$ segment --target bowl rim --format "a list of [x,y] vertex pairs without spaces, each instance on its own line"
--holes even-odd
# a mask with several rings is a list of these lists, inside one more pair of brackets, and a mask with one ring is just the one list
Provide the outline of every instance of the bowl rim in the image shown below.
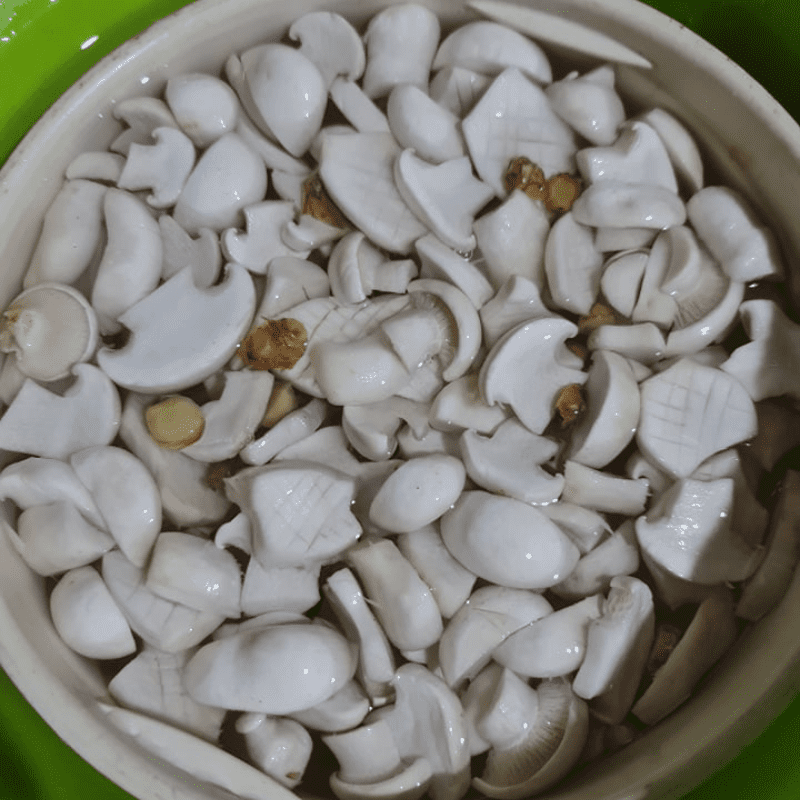
[[[175,771],[165,762],[156,762],[144,751],[126,747],[124,759],[111,748],[97,749],[96,743],[113,733],[87,705],[86,698],[77,696],[59,682],[40,680],[50,670],[26,639],[5,599],[0,594],[0,666],[45,721],[73,750],[108,778],[133,795],[146,791],[151,798],[181,797],[190,800],[209,798],[209,792],[185,780],[175,783]],[[130,66],[175,35],[186,35],[187,26],[213,26],[215,19],[261,4],[264,15],[275,0],[197,0],[159,20],[102,58],[40,117],[0,168],[0,220],[10,208],[11,199],[30,176],[37,153],[48,146],[55,128],[78,116],[99,83]],[[800,129],[792,117],[764,87],[718,49],[669,16],[637,0],[604,0],[601,8],[594,0],[533,0],[529,4],[550,12],[566,4],[572,8],[584,7],[608,20],[608,29],[615,23],[638,29],[668,49],[691,49],[696,65],[712,75],[731,92],[745,93],[747,102],[798,162],[800,158]],[[777,661],[769,683],[751,689],[753,703],[733,714],[720,726],[714,740],[702,742],[697,750],[668,765],[669,772],[686,771],[692,776],[673,786],[665,797],[679,797],[734,756],[742,742],[754,739],[791,700],[800,685],[800,638]],[[624,800],[633,800],[647,796],[650,786],[663,779],[653,771],[631,786]],[[431,6],[461,8],[463,3],[446,0],[431,0]],[[546,797],[578,800],[568,789]],[[800,577],[796,575],[791,592],[800,591]],[[129,742],[124,736],[115,734],[121,745]],[[285,791],[276,783],[276,795]]]

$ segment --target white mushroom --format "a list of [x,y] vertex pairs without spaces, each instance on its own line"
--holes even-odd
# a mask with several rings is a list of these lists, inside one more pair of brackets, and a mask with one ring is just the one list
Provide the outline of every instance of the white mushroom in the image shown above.
[[238,99],[229,85],[220,79],[211,75],[200,73],[188,73],[170,78],[167,82],[165,93],[166,101],[179,126],[198,148],[208,147],[226,133],[235,131],[241,111]]
[[222,258],[217,235],[208,228],[201,228],[197,239],[193,239],[169,214],[163,214],[158,221],[162,240],[163,262],[161,278],[167,280],[188,266],[192,268],[195,285],[201,289],[209,288],[217,281],[222,263]]
[[600,616],[602,596],[597,594],[553,612],[545,617],[513,633],[499,645],[493,653],[493,659],[521,677],[552,678],[567,675],[580,668],[585,656],[589,623]]
[[492,296],[494,292],[491,285],[480,269],[473,263],[452,250],[433,234],[428,234],[415,242],[415,248],[422,262],[420,277],[449,281],[461,290],[470,300],[476,309],[480,309]]
[[558,394],[564,386],[585,383],[589,375],[580,369],[582,361],[567,349],[565,340],[577,334],[577,326],[562,317],[545,317],[520,324],[502,336],[494,345],[482,365],[479,377],[481,392],[487,403],[507,403],[531,432],[541,434],[551,420]]
[[[235,351],[250,325],[255,307],[255,292],[252,281],[244,267],[231,263],[227,268],[224,282],[204,290],[196,287],[189,267],[183,270],[120,316],[119,322],[130,330],[130,336],[124,347],[117,350],[101,349],[98,354],[98,364],[119,385],[132,390],[153,393],[177,391],[197,383],[223,366]],[[174,319],[180,319],[181,325],[176,327]]]
[[504,184],[504,175],[511,159],[524,155],[542,169],[547,177],[564,172],[570,172],[574,168],[575,136],[571,128],[554,113],[544,92],[515,68],[508,68],[497,77],[462,123],[462,130],[478,176],[492,187],[499,197],[505,197],[507,190]]
[[535,505],[548,505],[558,500],[564,485],[564,476],[547,473],[541,466],[552,459],[560,449],[555,441],[532,433],[516,420],[510,419],[503,422],[489,438],[480,435],[474,430],[465,430],[460,439],[462,457],[469,477],[482,488]]
[[331,198],[353,224],[375,243],[391,252],[406,253],[410,251],[413,242],[429,231],[408,207],[396,188],[393,169],[395,160],[401,150],[390,133],[352,133],[325,137],[320,156],[320,177]]
[[464,156],[464,143],[457,126],[458,120],[453,114],[430,98],[425,92],[417,86],[409,84],[401,84],[394,87],[389,96],[387,107],[387,116],[391,130],[401,147],[413,149],[419,156],[429,162],[436,164]]
[[576,222],[571,212],[567,212],[552,227],[547,238],[544,254],[544,265],[550,291],[553,301],[556,306],[578,314],[588,314],[594,304],[600,285],[603,258],[594,245],[592,233],[587,227]]
[[268,261],[266,268],[266,284],[263,297],[255,316],[256,321],[279,318],[285,311],[308,299],[326,297],[330,294],[329,280],[324,270],[315,264],[293,256],[279,256]]
[[76,179],[107,182],[115,184],[122,172],[126,161],[125,156],[105,151],[81,153],[72,160],[65,170],[65,176],[69,182]]
[[587,345],[590,350],[609,350],[647,365],[652,364],[665,356],[667,348],[666,340],[661,330],[652,321],[630,325],[604,324],[592,331],[587,341]]
[[613,67],[604,65],[581,75],[573,72],[561,80],[553,83],[546,87],[545,92],[550,101],[555,112],[585,138],[595,145],[611,145],[615,140],[618,128],[625,118],[625,112],[621,99],[614,89],[615,77]]
[[185,650],[178,653],[166,653],[145,645],[143,650],[114,676],[109,683],[109,693],[119,703],[132,710],[139,711],[184,729],[212,743],[217,742],[226,710],[198,704],[188,694],[182,685],[182,670],[187,660],[192,654],[192,650]]
[[608,591],[612,579],[617,576],[632,574],[638,570],[640,563],[638,546],[632,520],[627,520],[619,528],[590,551],[582,556],[572,573],[563,582],[552,587],[552,591],[561,598],[569,600],[576,600],[599,592],[604,593]]
[[481,396],[477,376],[473,373],[468,373],[448,383],[436,396],[430,408],[429,418],[431,426],[440,431],[460,433],[469,430],[484,434],[492,434],[508,416],[507,412],[499,405],[487,405]]
[[176,451],[163,448],[154,441],[145,423],[145,411],[148,399],[130,392],[125,402],[120,429],[120,436],[126,446],[142,461],[154,478],[159,489],[163,511],[173,524],[180,527],[219,523],[231,505],[224,496],[210,487],[206,481],[207,466]]
[[77,364],[71,369],[76,381],[60,397],[28,378],[0,420],[0,447],[12,451],[52,458],[63,459],[75,452],[92,446],[109,444],[116,437],[120,424],[120,401],[116,387],[102,371],[88,364]]
[[329,699],[309,709],[292,714],[291,717],[310,729],[327,733],[346,731],[356,727],[363,721],[370,709],[370,700],[356,679],[349,682]]
[[37,505],[22,511],[17,521],[16,532],[10,525],[4,524],[7,535],[27,564],[39,575],[48,576],[91,564],[116,545],[114,540],[108,533],[89,522],[70,501],[61,500],[45,505]]
[[539,287],[530,280],[518,275],[512,275],[502,285],[493,298],[483,305],[479,311],[482,326],[484,342],[490,349],[503,334],[522,323],[540,317],[552,315],[542,301]]
[[361,527],[349,509],[355,489],[354,480],[334,469],[304,461],[285,461],[276,464],[244,469],[226,481],[226,494],[247,514],[251,524],[253,553],[263,566],[298,566],[317,561],[323,561],[344,551],[360,537]]
[[170,653],[178,653],[199,644],[222,624],[224,616],[210,612],[202,612],[160,597],[145,587],[145,573],[134,565],[118,550],[107,552],[102,561],[102,576],[108,590],[119,605],[132,630],[147,643],[156,649]]
[[441,43],[433,63],[434,71],[447,66],[466,68],[486,75],[497,75],[508,67],[515,67],[539,83],[546,84],[552,80],[552,72],[546,56],[539,46],[515,30],[495,22],[479,21],[460,26]]
[[174,532],[163,532],[157,536],[147,571],[146,587],[159,596],[197,610],[219,614],[227,618],[238,618],[241,612],[241,576],[239,567],[235,559],[230,553],[215,546],[213,542],[188,533]]
[[239,717],[236,723],[236,729],[244,738],[248,754],[257,767],[291,790],[300,783],[311,755],[313,743],[310,735],[300,723],[291,719],[269,717],[262,713],[249,712]]
[[605,253],[641,248],[649,246],[657,234],[656,230],[647,228],[635,227],[623,227],[619,228],[604,226],[600,226],[595,229],[595,246],[598,251]]
[[136,651],[136,645],[129,626],[119,607],[109,592],[98,572],[92,566],[84,566],[69,571],[63,576],[50,595],[50,609],[55,629],[67,645],[76,652],[88,658],[105,659],[121,658]]
[[155,289],[159,282],[162,270],[163,248],[159,226],[142,202],[130,193],[112,188],[105,194],[104,213],[108,239],[93,285],[91,301],[98,315],[102,333],[115,333],[120,329],[116,320],[126,311],[143,299]]
[[582,506],[560,500],[559,502],[543,506],[540,509],[565,532],[583,555],[593,550],[605,536],[611,530],[604,518],[597,512]]
[[220,239],[223,250],[229,260],[242,265],[255,274],[264,274],[272,260],[279,257],[290,256],[305,258],[311,250],[297,251],[284,243],[281,234],[283,227],[294,220],[294,208],[291,202],[270,200],[244,207],[245,230],[241,232],[233,228],[225,230]]
[[664,144],[673,166],[679,177],[688,188],[691,195],[697,192],[703,187],[703,162],[698,148],[692,136],[680,122],[665,110],[658,108],[654,108],[641,115],[641,119],[655,129]]
[[125,166],[117,182],[119,189],[136,190],[152,189],[152,192],[147,199],[148,204],[155,208],[166,208],[175,204],[195,163],[195,150],[190,138],[179,130],[169,127],[164,127],[153,130],[154,145],[131,144]]
[[426,224],[445,244],[459,251],[471,251],[475,246],[476,240],[472,233],[472,226],[475,215],[492,198],[492,188],[473,177],[470,160],[467,156],[451,159],[435,165],[430,164],[419,157],[411,150],[406,149],[397,158],[394,165],[395,184],[406,203],[422,222]]
[[420,5],[408,3],[387,8],[370,19],[364,38],[367,48],[367,64],[362,83],[366,94],[372,98],[385,96],[395,85],[406,83],[426,87],[431,66],[440,36],[440,26],[438,18],[430,9]]
[[600,280],[600,286],[604,296],[613,308],[624,317],[631,317],[638,298],[643,276],[649,259],[649,254],[647,250],[626,249],[610,258],[605,262]]
[[648,484],[646,480],[634,480],[620,477],[568,460],[564,465],[564,475],[565,481],[562,497],[564,501],[587,507],[600,512],[633,515],[640,514],[644,511],[648,495]]
[[[245,114],[241,114],[237,123],[236,132],[245,144],[262,159],[266,167],[274,171],[279,171],[303,179],[307,178],[310,174],[311,170],[306,162],[291,155],[280,146],[266,138],[256,127]],[[234,55],[226,65],[226,70],[230,64],[239,64],[238,60]]]
[[143,463],[129,452],[116,447],[96,447],[74,453],[70,458],[70,463],[79,479],[88,489],[102,514],[108,530],[114,538],[127,558],[138,567],[143,567],[147,560],[156,537],[161,528],[161,502],[157,485],[150,473]]
[[[390,127],[386,116],[356,82],[340,77],[334,80],[330,88],[330,97],[347,121],[360,133],[390,133]],[[325,128],[319,134],[326,137],[333,132],[329,128]],[[315,149],[312,143],[312,156]]]
[[177,123],[167,105],[161,99],[145,96],[122,100],[114,105],[114,116],[129,126],[110,145],[111,150],[127,156],[131,143],[148,144],[152,141],[152,132],[158,127],[178,127]]
[[439,663],[445,680],[452,688],[458,688],[467,680],[472,680],[490,660],[493,652],[500,643],[515,631],[551,613],[553,609],[549,602],[540,595],[527,590],[490,585],[476,589],[450,620],[444,631],[439,643]]
[[478,576],[502,586],[533,589],[545,589],[563,580],[574,568],[579,558],[579,552],[562,531],[539,510],[521,501],[480,491],[466,491],[460,496],[453,509],[443,516],[441,524],[442,537],[450,552],[465,566]]
[[42,382],[50,382],[69,376],[72,368],[76,363],[88,361],[93,355],[98,341],[98,327],[96,315],[84,296],[72,287],[56,283],[38,283],[17,296],[3,313],[0,323],[0,351],[15,354],[14,363],[23,375]]
[[428,428],[428,406],[396,396],[380,402],[359,406],[345,406],[342,415],[342,427],[351,446],[360,454],[371,461],[380,461],[391,458],[397,446],[396,434],[403,423],[407,422],[416,435],[423,436]]
[[754,573],[764,555],[762,549],[753,547],[744,540],[737,529],[738,522],[731,518],[733,503],[733,481],[730,477],[709,481],[687,479],[676,481],[647,513],[636,521],[636,534],[641,550],[663,569],[683,580],[706,585],[712,585],[728,581],[742,581]]
[[500,0],[470,0],[468,5],[473,9],[490,18],[509,25],[526,35],[599,60],[631,65],[646,69],[652,68],[652,64],[646,59],[617,40],[561,14],[544,12],[533,9],[514,6]]
[[733,644],[738,634],[733,599],[729,590],[723,589],[709,597],[701,603],[690,624],[674,649],[653,677],[653,681],[632,709],[633,714],[645,724],[654,725],[674,710],[689,697],[702,676],[714,665]]
[[313,250],[329,248],[346,233],[347,228],[335,226],[308,214],[301,214],[297,221],[291,220],[284,222],[280,229],[280,240],[289,249],[301,255],[306,255]]
[[432,775],[431,764],[425,756],[415,759],[409,764],[403,764],[391,731],[384,720],[378,719],[351,731],[325,736],[323,740],[333,752],[339,763],[339,770],[331,775],[330,781],[331,789],[339,800],[418,800],[428,789]]
[[246,207],[262,200],[266,193],[268,184],[266,167],[257,153],[236,133],[226,133],[206,150],[198,161],[186,182],[174,208],[174,219],[190,234],[197,234],[203,226],[218,231],[239,224],[241,211]]
[[78,179],[66,182],[45,213],[43,227],[23,281],[23,287],[28,288],[39,282],[58,282],[70,285],[83,274],[100,248],[103,241],[103,201],[108,187],[92,181]]
[[596,717],[607,724],[617,724],[624,719],[631,707],[653,642],[655,625],[652,594],[646,584],[635,577],[612,578],[611,588],[603,605],[603,615],[592,621],[589,628],[586,656],[572,684],[574,693],[585,699],[594,699],[592,710]]
[[595,227],[664,229],[685,223],[686,209],[681,199],[675,192],[655,184],[629,183],[611,179],[597,181],[585,189],[572,206],[572,212],[576,221],[582,224]]
[[345,556],[360,578],[366,596],[371,603],[388,639],[400,650],[412,651],[426,648],[439,641],[443,628],[441,615],[431,592],[408,561],[403,556],[393,542],[388,539],[372,539],[350,549]]
[[593,354],[586,387],[588,412],[578,421],[573,430],[566,457],[587,466],[598,468],[604,467],[623,451],[634,437],[638,425],[641,406],[639,388],[627,360],[618,354],[608,351],[596,350]]
[[448,66],[438,70],[429,85],[429,94],[431,98],[459,118],[464,117],[471,109],[491,82],[489,77],[473,70],[457,67]]
[[719,262],[722,269],[733,281],[746,282],[763,278],[780,278],[784,272],[775,235],[760,223],[745,199],[731,188],[713,186],[705,188],[694,194],[687,204],[689,220],[700,238]]
[[643,454],[653,463],[675,477],[687,477],[708,457],[754,436],[758,427],[754,406],[743,385],[737,380],[721,370],[701,365],[687,358],[683,358],[670,368],[647,379],[641,385],[641,416],[636,441]]
[[[294,611],[305,613],[320,601],[319,579],[320,565],[314,564],[307,566],[263,568],[255,558],[251,558],[248,564],[241,592],[241,612],[249,617],[273,611]],[[246,515],[240,513],[239,517],[246,519]]]
[[313,707],[331,697],[352,678],[356,665],[354,654],[346,639],[331,627],[324,624],[286,623],[238,633],[202,646],[188,662],[184,671],[184,685],[191,696],[200,703],[229,709],[283,715]]
[[[198,781],[208,783],[245,800],[263,800],[264,796],[276,795],[289,800],[292,796],[289,790],[277,786],[275,780],[238,758],[226,752],[219,747],[173,726],[139,713],[100,702],[98,706],[112,725],[161,762],[175,766],[180,774],[190,775]],[[278,791],[286,794],[277,795]]]
[[436,520],[451,507],[462,492],[466,476],[464,466],[461,461],[450,456],[433,454],[412,459],[404,463],[386,479],[371,504],[369,514],[373,523],[384,530],[395,533],[407,533],[418,529]]
[[[386,634],[376,619],[362,591],[351,570],[344,568],[337,571],[330,576],[325,583],[323,591],[349,639],[358,645],[359,657],[358,676],[370,695],[376,697],[381,694],[388,694],[388,685],[395,673],[395,662],[393,653]],[[365,582],[371,589],[371,582]]]
[[242,370],[224,372],[225,386],[221,397],[202,406],[201,410],[205,423],[199,440],[182,449],[185,455],[203,462],[218,462],[235,456],[244,447],[252,441],[255,432],[265,413],[274,382],[274,377],[270,372]]

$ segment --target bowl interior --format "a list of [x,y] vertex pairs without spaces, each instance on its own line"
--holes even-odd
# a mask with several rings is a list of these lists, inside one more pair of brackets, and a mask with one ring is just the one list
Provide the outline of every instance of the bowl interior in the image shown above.
[[[359,25],[387,3],[376,0],[325,3],[315,0],[199,0],[122,46],[87,74],[47,112],[0,171],[0,304],[4,307],[16,293],[41,226],[42,215],[59,188],[66,165],[81,151],[105,148],[120,128],[111,113],[114,102],[136,95],[159,95],[168,76],[190,71],[218,72],[230,53],[282,35],[293,19],[317,7],[335,8]],[[712,181],[725,182],[746,194],[779,237],[787,266],[793,267],[800,250],[800,227],[796,223],[797,198],[800,194],[800,129],[774,100],[738,67],[682,26],[634,0],[534,0],[529,4],[542,10],[566,14],[624,42],[654,63],[650,72],[622,66],[618,71],[619,90],[636,107],[662,106],[683,120],[700,141]],[[800,621],[790,612],[800,604],[800,579],[795,580],[779,608],[748,630],[689,703],[628,748],[587,768],[568,783],[545,795],[552,800],[641,800],[646,797],[678,798],[726,761],[778,714],[800,687]],[[65,741],[102,772],[138,798],[230,798],[223,790],[198,784],[191,777],[147,755],[105,723],[96,701],[108,699],[106,681],[98,669],[67,649],[51,625],[43,580],[31,574],[4,536],[0,540],[0,663],[30,702]],[[425,0],[448,27],[472,16],[459,1]],[[791,273],[789,287],[796,300],[800,274]]]

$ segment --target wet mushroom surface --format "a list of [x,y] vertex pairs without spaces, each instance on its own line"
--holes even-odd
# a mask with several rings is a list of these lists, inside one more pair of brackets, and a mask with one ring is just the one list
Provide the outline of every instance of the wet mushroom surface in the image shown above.
[[745,198],[727,186],[705,185],[703,160],[690,132],[666,110],[633,108],[615,91],[615,65],[650,66],[625,46],[571,22],[572,46],[593,68],[553,73],[546,46],[565,23],[517,31],[478,2],[487,18],[443,33],[436,15],[424,6],[396,3],[358,29],[335,12],[306,13],[286,31],[292,44],[268,42],[230,56],[222,76],[195,73],[171,78],[160,97],[125,99],[114,112],[125,128],[106,152],[79,155],[48,212],[20,294],[2,314],[0,447],[17,457],[0,472],[0,495],[18,510],[4,531],[33,571],[50,579],[53,626],[79,655],[115,665],[104,714],[148,750],[242,796],[252,796],[269,782],[350,798],[459,800],[469,792],[513,800],[546,790],[592,759],[631,741],[686,700],[743,629],[778,604],[800,557],[796,472],[785,468],[793,440],[773,431],[796,428],[800,331],[776,289],[785,270],[775,237]]

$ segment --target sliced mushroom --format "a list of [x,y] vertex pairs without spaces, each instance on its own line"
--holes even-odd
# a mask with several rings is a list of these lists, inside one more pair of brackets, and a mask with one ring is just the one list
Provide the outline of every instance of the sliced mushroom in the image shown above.
[[569,126],[556,115],[542,89],[528,79],[517,68],[508,68],[495,79],[472,110],[463,121],[462,130],[478,176],[493,188],[498,197],[506,197],[507,191],[503,180],[509,163],[514,157],[525,156],[542,169],[546,176],[573,171],[576,136]]
[[588,186],[573,204],[572,211],[575,220],[581,224],[595,227],[664,229],[676,225],[682,225],[686,219],[686,209],[678,194],[661,186],[612,180],[601,180]]
[[493,292],[492,286],[479,268],[473,263],[452,250],[433,234],[428,234],[415,242],[415,248],[422,262],[420,277],[449,281],[459,288],[470,300],[476,309],[480,309],[492,296]]
[[70,286],[56,283],[38,283],[17,296],[4,312],[0,324],[0,350],[15,354],[14,363],[23,375],[42,382],[50,382],[69,376],[73,365],[87,361],[94,355],[98,340],[98,323],[94,311],[82,294]]
[[163,258],[162,279],[166,281],[186,267],[191,267],[195,285],[200,289],[207,289],[217,282],[222,264],[222,258],[217,235],[208,228],[201,228],[197,239],[193,239],[169,214],[163,214],[158,220],[162,240]]
[[580,370],[581,362],[564,345],[565,340],[576,335],[578,326],[561,317],[545,317],[520,324],[501,337],[495,344],[482,365],[479,379],[482,395],[488,403],[507,403],[531,432],[541,434],[551,419],[557,395],[564,386],[585,383],[589,375]]
[[552,475],[540,467],[554,457],[560,448],[555,441],[532,433],[516,420],[510,419],[503,422],[489,439],[472,430],[466,430],[461,437],[461,449],[464,462],[469,477],[482,488],[535,505],[548,505],[558,500],[564,484],[563,475]]
[[214,76],[201,73],[189,73],[170,78],[167,82],[165,93],[166,101],[179,126],[198,148],[206,148],[225,134],[235,130],[241,113],[240,105],[235,93],[227,83]]
[[530,280],[518,275],[512,275],[502,285],[493,298],[484,304],[479,310],[483,333],[483,340],[490,349],[502,335],[524,322],[552,314],[542,301],[539,287]]
[[[562,531],[539,510],[521,501],[480,491],[467,491],[462,493],[454,507],[443,516],[441,526],[443,540],[452,554],[466,567],[480,577],[502,586],[533,589],[545,589],[563,580],[574,569],[579,557],[579,552]],[[532,553],[540,554],[536,559],[527,557]]]
[[288,788],[293,788],[300,783],[311,755],[313,743],[310,735],[300,723],[291,719],[269,717],[262,713],[249,712],[240,716],[236,723],[237,732],[243,736],[250,759],[263,771]]
[[[390,127],[386,115],[381,110],[356,82],[340,77],[334,80],[330,87],[330,97],[347,121],[360,133],[390,133]],[[321,130],[320,135],[327,136],[331,134],[330,128]],[[312,154],[315,147],[312,143]]]
[[562,494],[562,500],[602,512],[632,515],[640,514],[644,511],[648,494],[648,483],[644,480],[634,480],[620,477],[568,460],[564,466],[565,485]]
[[553,521],[560,526],[583,555],[591,551],[605,536],[610,529],[604,518],[597,512],[576,504],[561,501],[540,507],[542,511]]
[[469,373],[448,383],[436,396],[431,406],[429,416],[431,426],[440,431],[459,433],[467,430],[483,434],[492,434],[508,417],[507,411],[498,405],[489,405],[484,402],[480,394],[478,378],[474,373]]
[[26,289],[40,282],[57,282],[70,285],[83,274],[100,248],[103,241],[103,202],[108,187],[92,181],[78,179],[67,182],[57,195],[45,213],[43,227],[22,284]]
[[126,99],[115,104],[114,109],[114,116],[129,126],[110,145],[111,150],[127,156],[131,143],[145,144],[152,142],[152,132],[158,127],[178,127],[177,123],[167,105],[161,99],[145,96]]
[[73,159],[65,170],[65,177],[69,180],[81,179],[106,182],[116,184],[127,160],[122,155],[104,151],[97,152],[85,152],[80,154]]
[[135,652],[136,645],[125,617],[96,570],[90,566],[83,566],[67,572],[55,587],[50,596],[50,608],[54,626],[59,635],[72,650],[88,658],[109,659],[124,657]]
[[343,76],[352,81],[359,79],[363,73],[366,63],[364,47],[355,29],[345,18],[338,14],[327,12],[308,12],[294,22],[289,29],[289,37],[294,41],[299,41],[301,45],[300,49],[318,68],[328,87],[338,76]]
[[132,630],[153,648],[170,653],[178,653],[199,644],[224,622],[224,616],[210,612],[202,612],[160,597],[145,587],[145,573],[134,565],[117,549],[105,554],[102,561],[102,576],[108,590],[119,605]]
[[147,199],[148,204],[155,208],[167,208],[173,206],[179,197],[195,163],[195,150],[191,140],[186,134],[172,127],[164,127],[153,130],[154,145],[131,144],[125,166],[117,182],[119,189],[136,190],[153,190]]
[[423,437],[428,428],[428,406],[398,397],[391,397],[384,401],[361,406],[345,406],[342,415],[342,427],[351,445],[359,454],[372,461],[381,461],[391,458],[397,446],[396,435],[401,425],[407,422],[414,432]]
[[345,731],[355,728],[363,721],[370,709],[370,700],[366,695],[357,680],[353,679],[329,699],[312,708],[290,715],[307,728],[326,733],[333,733]]
[[253,554],[263,566],[299,566],[315,561],[323,561],[344,551],[360,537],[361,527],[349,509],[355,489],[354,480],[334,469],[304,461],[286,461],[276,464],[244,469],[225,481],[227,496],[247,514],[250,521],[253,540]]
[[346,639],[332,628],[324,624],[286,623],[238,633],[203,646],[188,662],[184,671],[184,685],[191,696],[200,703],[229,709],[283,715],[310,708],[331,697],[352,678],[357,662]]
[[64,459],[74,452],[93,446],[109,444],[116,437],[120,424],[120,401],[116,387],[102,371],[91,365],[78,363],[71,369],[76,380],[60,397],[28,378],[0,420],[0,447],[7,450],[51,458]]
[[331,775],[330,781],[331,789],[339,800],[418,800],[428,789],[432,775],[431,764],[425,756],[415,759],[409,764],[404,764],[401,758],[391,730],[383,719],[378,719],[351,731],[322,737],[324,741],[333,752],[339,763],[339,771]]
[[127,708],[150,715],[188,731],[212,743],[217,742],[226,710],[198,704],[188,694],[182,685],[182,669],[193,651],[185,650],[178,653],[168,653],[146,646],[141,653],[118,672],[109,682],[109,692],[116,701]]
[[[98,354],[98,364],[119,385],[135,391],[154,393],[177,391],[200,382],[223,366],[235,351],[250,325],[255,307],[255,292],[252,281],[244,267],[230,263],[224,282],[205,290],[196,288],[189,268],[183,270],[120,316],[119,321],[132,332],[125,346],[117,350],[101,349]],[[181,319],[181,326],[174,325],[175,319]]]
[[465,68],[448,66],[437,71],[429,85],[429,96],[460,119],[464,117],[473,107],[491,81],[489,77],[481,73]]
[[440,24],[437,16],[429,8],[409,3],[385,9],[371,18],[364,37],[367,48],[367,63],[362,83],[366,94],[373,99],[387,95],[396,84],[413,84],[426,89],[431,66],[440,36]]
[[[292,567],[275,567],[263,568],[255,558],[251,558],[248,564],[241,592],[241,604],[242,612],[249,617],[273,611],[296,611],[303,614],[314,606],[320,601],[319,578],[320,564]],[[246,515],[240,513],[239,517],[246,519]]]

